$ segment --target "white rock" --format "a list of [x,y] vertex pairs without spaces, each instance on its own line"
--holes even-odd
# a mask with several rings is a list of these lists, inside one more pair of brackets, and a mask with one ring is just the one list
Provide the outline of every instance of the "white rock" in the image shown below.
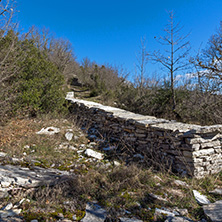
[[211,155],[215,153],[215,150],[212,148],[208,148],[210,149],[206,149],[195,151],[193,153],[193,157],[195,157],[193,158],[207,155]]
[[193,189],[193,193],[196,200],[200,205],[204,205],[212,203],[207,199],[207,197],[206,196],[199,193],[198,191],[194,190]]
[[160,215],[165,215],[174,217],[176,215],[174,213],[166,210],[158,209],[160,208],[155,208],[155,214]]
[[27,199],[24,198],[22,199],[17,203],[13,206],[13,208],[17,208]]
[[161,182],[164,181],[158,176],[156,175],[153,177]]
[[86,156],[96,158],[94,159],[102,160],[103,158],[103,154],[102,154],[91,149],[86,149],[84,153],[85,153]]
[[8,203],[6,206],[1,209],[2,210],[9,210],[13,208],[13,204],[12,203]]
[[65,135],[66,139],[69,141],[71,141],[73,137],[74,134],[71,132],[67,132]]
[[66,100],[70,100],[74,99],[74,92],[72,91],[73,92],[68,92],[66,96]]
[[70,145],[69,148],[70,149],[76,151],[78,149],[75,147]]
[[186,182],[179,180],[175,180],[174,183],[175,185],[180,186],[189,187],[189,186]]
[[11,182],[7,181],[1,181],[1,186],[5,188],[5,187],[9,187],[11,184]]
[[3,157],[7,156],[7,153],[1,152],[0,153],[0,157]]
[[114,166],[120,166],[121,164],[117,161],[115,161],[113,162]]
[[153,198],[154,199],[155,199],[166,202],[169,201],[167,199],[162,197],[158,195],[152,194],[154,193],[149,193],[149,196]]
[[78,140],[80,138],[78,136],[74,136],[74,140]]
[[39,131],[35,133],[38,134],[52,135],[56,134],[60,132],[60,129],[55,127],[46,127],[48,128],[43,128]]
[[30,221],[32,222],[38,222],[38,220],[36,219],[32,220]]

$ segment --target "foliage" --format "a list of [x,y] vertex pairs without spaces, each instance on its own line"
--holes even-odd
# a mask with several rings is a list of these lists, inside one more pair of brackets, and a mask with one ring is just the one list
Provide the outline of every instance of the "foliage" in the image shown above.
[[59,71],[52,62],[48,61],[47,58],[42,55],[39,50],[35,47],[33,43],[28,40],[22,41],[22,47],[26,56],[25,60],[19,63],[19,65],[22,69],[18,76],[19,87],[18,88],[18,106],[27,108],[29,111],[36,112],[46,112],[61,111],[64,103],[64,98],[65,94],[63,92],[62,87],[64,83],[64,79]]
[[41,54],[32,41],[24,39],[12,30],[10,30],[5,36],[0,39],[1,47],[0,46],[2,66],[0,67],[1,71],[0,82],[1,86],[0,93],[0,103],[2,104],[1,115],[10,116],[13,112],[17,113],[21,113],[25,110],[30,114],[35,115],[39,112],[44,113],[61,111],[64,110],[63,105],[65,101],[64,99],[65,93],[63,92],[64,84],[64,78],[55,65],[47,59],[45,55]]

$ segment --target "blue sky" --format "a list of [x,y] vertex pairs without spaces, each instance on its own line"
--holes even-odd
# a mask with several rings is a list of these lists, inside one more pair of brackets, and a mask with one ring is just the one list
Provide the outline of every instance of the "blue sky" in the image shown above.
[[[147,49],[151,51],[159,49],[161,46],[154,40],[154,36],[164,35],[163,30],[168,20],[168,16],[167,11],[174,10],[176,20],[184,27],[181,34],[186,34],[191,31],[189,38],[192,48],[192,55],[199,49],[200,46],[204,47],[212,34],[214,34],[222,18],[222,0],[102,0],[65,0],[61,1],[55,0],[18,0],[17,4],[19,12],[18,19],[21,28],[25,31],[33,25],[40,27],[46,27],[58,37],[66,38],[72,43],[77,60],[80,61],[85,57],[100,64],[110,64],[123,67],[133,74],[136,60],[136,53],[138,53],[141,37],[146,35],[147,45]],[[147,70],[149,75],[155,72],[161,72],[158,67],[148,63]]]

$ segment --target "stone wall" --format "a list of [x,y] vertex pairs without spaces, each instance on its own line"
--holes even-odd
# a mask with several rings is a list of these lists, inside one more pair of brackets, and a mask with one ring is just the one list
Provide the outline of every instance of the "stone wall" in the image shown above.
[[192,176],[199,177],[219,172],[222,168],[222,125],[205,126],[186,124],[174,121],[170,121],[165,119],[161,119],[151,116],[140,115],[120,109],[108,106],[104,106],[98,103],[86,101],[84,100],[74,99],[72,93],[68,93],[66,99],[72,103],[71,110],[82,122],[94,127],[102,134],[122,142],[133,149],[138,153],[142,153],[150,157],[155,161],[160,162],[178,172],[187,174]]

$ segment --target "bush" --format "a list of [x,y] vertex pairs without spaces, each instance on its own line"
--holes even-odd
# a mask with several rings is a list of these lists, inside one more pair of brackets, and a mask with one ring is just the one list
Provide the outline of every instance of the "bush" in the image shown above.
[[22,47],[24,50],[25,56],[25,60],[18,62],[21,69],[20,73],[18,74],[17,81],[19,82],[17,102],[15,108],[17,110],[26,108],[25,109],[33,113],[45,113],[59,111],[63,111],[63,105],[65,101],[65,94],[63,90],[64,80],[63,76],[52,62],[48,61],[46,57],[42,55],[38,49],[34,46],[32,42],[26,40],[22,43]]

